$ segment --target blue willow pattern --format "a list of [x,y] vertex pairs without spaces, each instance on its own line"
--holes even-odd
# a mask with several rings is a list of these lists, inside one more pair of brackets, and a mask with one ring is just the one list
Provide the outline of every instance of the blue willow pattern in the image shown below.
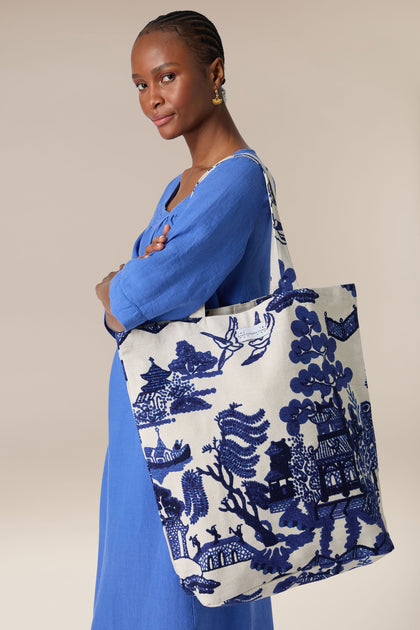
[[[383,518],[378,479],[378,464],[367,383],[361,351],[355,286],[350,284],[320,289],[302,289],[297,286],[295,270],[288,263],[287,246],[274,202],[273,188],[267,184],[273,211],[273,241],[278,249],[278,284],[271,293],[235,310],[234,306],[221,318],[194,316],[172,323],[144,324],[137,329],[143,344],[162,336],[162,343],[147,346],[161,351],[148,359],[148,369],[132,368],[128,379],[133,412],[155,490],[156,500],[172,558],[184,588],[196,594],[205,605],[230,604],[257,599],[370,563],[394,549]],[[122,363],[127,373],[125,349],[132,333],[117,334]],[[241,583],[234,582],[235,565],[241,565]],[[140,356],[138,365],[147,365]]]

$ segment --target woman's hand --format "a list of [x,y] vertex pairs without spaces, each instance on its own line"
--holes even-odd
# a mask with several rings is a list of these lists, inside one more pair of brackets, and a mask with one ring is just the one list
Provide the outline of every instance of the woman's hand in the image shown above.
[[[97,297],[102,303],[106,312],[106,322],[109,327],[116,332],[123,332],[125,329],[123,325],[115,318],[111,311],[109,293],[110,284],[112,279],[118,272],[124,268],[124,264],[121,264],[118,271],[110,272],[101,282],[96,285],[95,289]],[[165,224],[162,235],[155,237],[152,241],[152,243],[145,248],[145,254],[142,256],[137,257],[139,258],[146,258],[154,251],[160,251],[164,248],[166,240],[166,236],[170,228],[170,224]]]
[[166,240],[166,236],[170,228],[170,224],[165,224],[162,235],[155,237],[152,241],[152,243],[145,248],[145,254],[142,256],[137,257],[139,258],[145,258],[149,256],[153,251],[160,251],[164,248]]
[[111,311],[110,304],[109,291],[110,283],[112,279],[124,266],[124,264],[121,264],[118,271],[114,271],[108,274],[101,282],[97,284],[95,288],[96,294],[98,298],[102,303],[105,309],[106,313],[106,322],[109,327],[116,332],[123,332],[125,329],[123,325],[115,318]]

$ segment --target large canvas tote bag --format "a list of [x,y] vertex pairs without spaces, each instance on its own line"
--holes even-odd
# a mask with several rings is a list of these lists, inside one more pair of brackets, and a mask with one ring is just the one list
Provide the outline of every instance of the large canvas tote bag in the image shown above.
[[[266,180],[273,220],[270,294],[249,302],[205,311],[203,307],[184,320],[145,324],[131,331],[116,334],[133,411],[173,564],[183,586],[197,596],[203,605],[212,606],[253,600],[335,575],[343,571],[371,563],[393,549],[382,512],[374,431],[361,346],[354,284],[309,289],[298,286],[277,211],[271,175],[261,163]],[[253,154],[240,154],[226,159],[252,159],[260,162]]]

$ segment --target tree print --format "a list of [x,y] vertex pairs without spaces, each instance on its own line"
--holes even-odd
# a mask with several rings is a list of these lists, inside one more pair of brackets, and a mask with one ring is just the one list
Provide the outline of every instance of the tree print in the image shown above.
[[202,352],[195,350],[194,346],[190,344],[187,341],[183,340],[177,342],[176,349],[177,358],[172,361],[167,368],[182,375],[182,378],[187,379],[212,376],[215,373],[208,372],[214,367],[218,361],[216,357],[212,355],[210,351]]
[[[221,502],[220,511],[234,513],[256,532],[256,536],[268,547],[277,543],[277,539],[267,524],[260,520],[259,509],[265,509],[269,505],[265,496],[268,491],[268,487],[250,480],[257,475],[255,469],[260,457],[256,452],[258,447],[267,440],[268,419],[264,419],[265,412],[260,408],[255,414],[249,415],[238,411],[239,404],[232,403],[229,408],[221,411],[215,418],[220,431],[220,439],[215,437],[212,444],[208,444],[203,447],[203,453],[214,453],[214,461],[212,465],[208,465],[206,470],[200,468],[196,469],[200,474],[209,476],[222,485],[226,491],[226,495]],[[240,487],[237,480],[238,476],[242,481]],[[238,437],[242,444],[238,442]]]
[[161,517],[170,518],[180,517],[185,508],[184,503],[180,501],[175,497],[174,497],[169,489],[160,486],[154,483],[153,487],[158,507]]
[[185,511],[187,516],[191,515],[190,522],[194,525],[199,519],[199,518],[207,515],[209,506],[207,497],[204,489],[201,475],[196,471],[188,470],[184,472],[182,479],[182,486],[185,504]]
[[[305,306],[298,305],[295,312],[297,319],[292,322],[291,329],[297,339],[292,341],[289,356],[293,363],[305,363],[309,368],[300,370],[298,376],[291,379],[290,386],[293,392],[311,396],[319,390],[323,402],[326,395],[332,394],[331,402],[338,408],[342,408],[342,402],[338,392],[347,386],[353,375],[352,370],[348,367],[344,367],[339,360],[335,361],[336,340],[321,332],[321,326],[316,312],[308,310]],[[299,434],[300,425],[314,417],[321,407],[316,401],[306,398],[302,401],[292,399],[289,404],[281,409],[279,414],[282,421],[286,422],[289,434],[295,436]],[[321,364],[314,362],[321,360]]]

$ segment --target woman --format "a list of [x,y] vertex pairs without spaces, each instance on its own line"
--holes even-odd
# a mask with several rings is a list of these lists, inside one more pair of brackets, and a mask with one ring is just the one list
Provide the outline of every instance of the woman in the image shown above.
[[[269,293],[271,217],[262,168],[243,153],[251,151],[237,129],[224,103],[224,54],[220,38],[213,24],[201,14],[191,11],[178,11],[158,18],[144,28],[135,41],[132,52],[133,80],[138,89],[141,108],[165,140],[184,136],[192,157],[192,165],[168,184],[148,226],[135,242],[132,259],[117,272],[110,273],[95,289],[105,309],[108,332],[129,330],[145,322],[187,317],[204,303],[211,308],[250,300]],[[219,608],[204,608],[193,595],[182,589],[172,566],[155,503],[155,499],[133,419],[121,365],[116,352],[111,372],[109,404],[109,443],[102,486],[98,569],[92,630],[224,630],[269,630],[273,628],[270,599]],[[234,155],[232,159],[219,163],[222,159]]]

